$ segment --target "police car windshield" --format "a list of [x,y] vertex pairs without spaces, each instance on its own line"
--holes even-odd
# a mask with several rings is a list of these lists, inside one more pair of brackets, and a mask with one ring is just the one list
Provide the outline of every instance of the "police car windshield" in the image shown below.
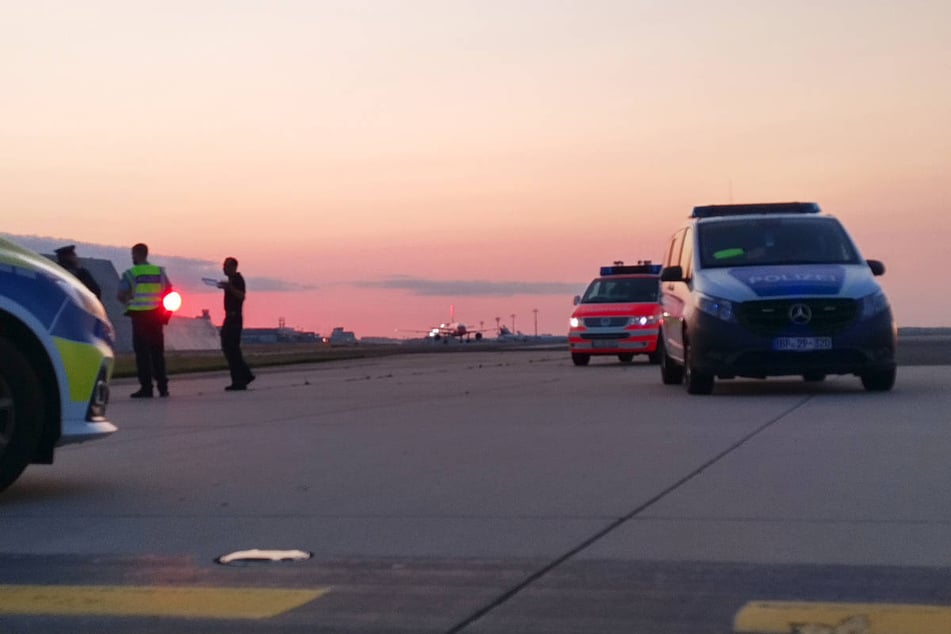
[[860,264],[861,260],[857,251],[842,227],[834,218],[825,217],[765,218],[736,217],[728,219],[697,223],[701,267],[706,268],[792,264]]
[[594,280],[587,289],[582,299],[582,303],[654,303],[658,301],[658,277],[618,278],[605,277]]

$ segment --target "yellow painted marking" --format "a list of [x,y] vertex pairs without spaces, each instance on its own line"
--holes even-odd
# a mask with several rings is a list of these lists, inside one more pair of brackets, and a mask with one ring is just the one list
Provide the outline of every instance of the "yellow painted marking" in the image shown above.
[[823,634],[838,634],[842,632],[861,634],[948,634],[951,630],[951,607],[922,605],[790,602],[752,602],[747,604],[734,616],[734,633],[772,634],[776,633],[789,634],[796,631]]
[[0,614],[46,615],[152,616],[221,619],[259,619],[273,617],[314,600],[329,592],[330,588],[316,588],[303,590],[247,588],[187,587],[135,586],[54,586],[32,585],[0,585]]

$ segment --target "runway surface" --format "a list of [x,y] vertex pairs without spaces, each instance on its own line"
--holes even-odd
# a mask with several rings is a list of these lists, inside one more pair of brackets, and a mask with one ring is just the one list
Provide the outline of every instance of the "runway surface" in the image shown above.
[[[856,377],[833,377],[818,385],[793,379],[719,382],[711,396],[688,396],[682,388],[662,385],[657,366],[596,358],[589,367],[574,368],[565,350],[492,351],[410,355],[261,370],[248,393],[225,392],[223,373],[173,378],[170,399],[132,401],[130,381],[116,381],[109,415],[121,429],[107,440],[61,449],[53,466],[34,466],[0,498],[0,632],[790,632],[810,626],[874,632],[897,621],[904,632],[951,632],[951,465],[951,366],[942,363],[948,350],[932,343],[906,351],[893,392],[867,393]],[[305,561],[221,566],[217,557],[244,549],[299,549],[313,555]]]

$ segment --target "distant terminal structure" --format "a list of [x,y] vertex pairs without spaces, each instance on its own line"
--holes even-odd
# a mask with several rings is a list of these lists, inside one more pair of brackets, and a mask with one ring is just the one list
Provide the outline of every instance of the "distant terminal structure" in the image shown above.
[[358,343],[358,340],[354,332],[345,330],[344,327],[335,327],[329,337],[325,337],[323,341],[332,345],[350,345]]
[[279,326],[275,328],[244,328],[242,335],[242,343],[251,344],[305,343],[319,343],[323,340],[317,332],[301,331],[283,326]]

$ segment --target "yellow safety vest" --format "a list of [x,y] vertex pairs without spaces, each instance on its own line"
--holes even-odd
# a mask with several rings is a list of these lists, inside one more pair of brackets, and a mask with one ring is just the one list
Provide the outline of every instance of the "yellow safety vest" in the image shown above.
[[132,267],[126,271],[125,276],[129,283],[133,296],[127,306],[128,311],[144,311],[158,309],[161,305],[164,288],[163,279],[163,272],[160,267],[149,264],[140,264]]

